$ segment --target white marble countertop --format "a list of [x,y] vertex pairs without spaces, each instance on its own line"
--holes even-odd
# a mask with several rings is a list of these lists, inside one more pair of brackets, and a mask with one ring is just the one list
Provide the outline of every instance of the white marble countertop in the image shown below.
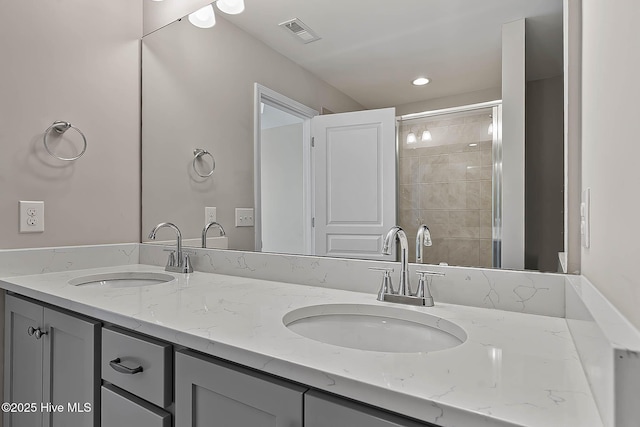
[[421,420],[445,426],[603,426],[573,343],[565,319],[438,303],[432,308],[408,307],[404,309],[421,311],[450,320],[464,329],[469,337],[462,345],[442,351],[410,354],[363,351],[324,344],[300,336],[285,327],[281,319],[286,313],[301,307],[331,303],[401,306],[376,301],[375,295],[198,272],[187,275],[174,274],[176,281],[144,287],[111,289],[68,285],[70,279],[95,273],[125,271],[164,271],[159,267],[144,265],[123,266],[5,278],[0,280],[0,287],[27,296],[273,374]]

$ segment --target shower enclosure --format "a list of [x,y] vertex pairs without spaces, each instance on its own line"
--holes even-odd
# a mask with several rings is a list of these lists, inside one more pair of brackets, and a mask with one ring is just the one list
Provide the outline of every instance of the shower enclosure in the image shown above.
[[[411,236],[415,236],[418,227],[424,222],[430,229],[434,245],[425,249],[425,262],[431,264],[447,263],[451,265],[500,268],[501,264],[501,188],[502,176],[501,103],[497,101],[487,103],[407,115],[398,117],[398,213],[399,225]],[[410,244],[410,258],[415,258],[415,248]]]

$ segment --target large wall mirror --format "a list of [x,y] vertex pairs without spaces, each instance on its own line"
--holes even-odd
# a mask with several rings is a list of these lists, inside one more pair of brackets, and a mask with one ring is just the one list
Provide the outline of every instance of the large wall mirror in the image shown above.
[[[424,263],[558,271],[558,254],[564,251],[563,38],[563,0],[373,0],[299,2],[295,0],[244,0],[245,8],[240,14],[225,14],[213,3],[215,26],[199,28],[187,16],[145,36],[142,43],[142,242],[156,223],[171,221],[182,230],[185,245],[201,246],[202,227],[213,219],[224,228],[212,227],[206,242],[208,247],[372,259],[390,259],[379,252],[386,229],[399,224],[413,243],[420,224],[428,225],[433,245],[424,249]],[[524,36],[521,108],[524,144],[516,171],[522,178],[521,192],[514,195],[507,169],[511,157],[501,155],[513,142],[501,132],[514,121],[503,82],[504,25],[524,20]],[[511,212],[510,199],[520,204],[518,230],[503,227]],[[505,243],[515,235],[522,236],[517,251]],[[412,83],[417,77],[429,77],[430,83],[420,86]],[[411,243],[410,259],[413,263],[416,249]],[[157,240],[173,239],[168,232]]]

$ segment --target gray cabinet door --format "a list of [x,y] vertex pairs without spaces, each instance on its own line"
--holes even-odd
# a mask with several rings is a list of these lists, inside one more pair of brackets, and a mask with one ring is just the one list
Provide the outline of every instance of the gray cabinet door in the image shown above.
[[305,396],[305,427],[425,427],[427,426],[438,427],[432,424],[416,422],[405,418],[347,400],[315,391],[309,391]]
[[176,352],[175,361],[175,426],[185,427],[303,427],[303,395],[305,388],[256,372],[186,350]]
[[46,427],[83,427],[99,425],[100,379],[98,358],[100,354],[99,343],[100,323],[92,320],[65,314],[45,307],[44,312],[44,324],[47,334],[44,338],[43,379],[43,401],[65,406],[63,412],[44,412],[44,425]]
[[4,402],[21,403],[36,403],[37,408],[36,412],[4,413],[4,427],[32,427],[42,425],[42,414],[40,410],[40,404],[43,400],[43,368],[42,364],[43,350],[43,339],[36,339],[35,335],[28,333],[29,328],[43,328],[43,308],[38,305],[6,294],[5,303],[5,357],[4,370],[5,374],[4,395]]

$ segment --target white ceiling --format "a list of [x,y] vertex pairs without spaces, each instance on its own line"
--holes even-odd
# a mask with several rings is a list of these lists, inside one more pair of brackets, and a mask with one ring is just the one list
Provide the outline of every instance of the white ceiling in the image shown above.
[[[367,108],[387,107],[501,86],[501,25],[521,18],[532,18],[527,21],[528,79],[560,74],[562,69],[562,0],[277,0],[245,0],[246,8],[242,14],[224,17],[351,97]],[[323,39],[306,45],[301,43],[277,25],[281,22],[298,17]],[[416,76],[427,75],[433,82],[423,87],[414,87],[410,83]]]

